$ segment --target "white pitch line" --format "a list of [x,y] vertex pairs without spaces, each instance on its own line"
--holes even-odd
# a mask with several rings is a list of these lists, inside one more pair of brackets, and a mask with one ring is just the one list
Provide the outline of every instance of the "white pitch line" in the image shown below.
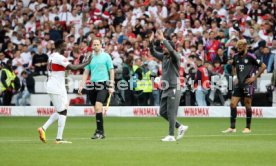
[[[196,138],[213,137],[235,137],[244,136],[242,137],[248,136],[246,137],[253,136],[276,136],[276,134],[221,134],[219,135],[189,135],[184,137],[184,139],[187,138]],[[152,139],[157,140],[162,138],[162,136],[158,137],[157,136],[155,137],[108,137],[107,140],[142,140],[150,140]],[[1,140],[1,137],[0,139],[0,143],[5,142],[5,143],[10,142],[27,142],[40,141],[39,139],[35,139],[17,140]],[[80,138],[70,138],[67,140],[90,140],[90,138],[88,137],[84,137]],[[54,139],[48,139],[48,143],[50,141],[54,141]],[[5,138],[7,138],[6,136]]]

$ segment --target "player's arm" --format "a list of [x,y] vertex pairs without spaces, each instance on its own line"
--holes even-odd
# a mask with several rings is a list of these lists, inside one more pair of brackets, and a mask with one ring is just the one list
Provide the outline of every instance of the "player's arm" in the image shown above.
[[109,82],[110,80],[109,84],[110,88],[109,87],[109,92],[111,95],[114,91],[115,87],[115,80],[114,82],[115,78],[115,73],[113,63],[110,55],[106,56],[108,57],[107,63],[106,63],[108,71],[109,71]]
[[255,59],[255,62],[256,64],[259,68],[258,73],[253,77],[247,79],[246,82],[248,84],[250,84],[257,80],[257,78],[261,76],[261,74],[265,71],[266,67],[267,66],[263,63],[259,61],[261,60],[258,59]]
[[265,70],[266,69],[266,65],[263,63],[262,63],[258,71],[258,72],[255,77],[256,77],[256,79],[261,76],[261,75]]
[[76,65],[68,64],[66,67],[66,69],[73,70],[78,70],[83,68],[88,65],[91,61],[92,60],[92,56],[89,56],[87,60],[83,63]]
[[82,90],[85,85],[87,79],[89,75],[89,70],[85,69],[83,73],[82,80],[79,85],[78,95],[79,93],[81,95],[82,94]]
[[110,69],[109,71],[110,81],[110,85],[109,86],[111,87],[109,91],[111,93],[115,92],[114,91],[115,85],[115,83],[114,81],[115,75],[114,69]]
[[152,33],[149,40],[150,40],[149,47],[150,47],[150,51],[151,55],[158,59],[158,60],[162,61],[163,59],[163,53],[161,52],[159,52],[155,49],[153,41],[154,37],[154,32],[152,32]]

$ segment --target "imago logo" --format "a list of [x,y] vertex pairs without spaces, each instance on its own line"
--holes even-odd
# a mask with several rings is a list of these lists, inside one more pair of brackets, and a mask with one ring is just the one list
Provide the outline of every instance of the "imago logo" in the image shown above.
[[54,113],[55,112],[57,111],[53,108],[50,108],[44,107],[42,108],[37,108],[37,112],[38,116],[48,116]]
[[156,117],[158,112],[158,108],[133,108],[133,112],[134,116],[144,116],[148,117],[148,116],[152,117]]
[[184,109],[183,111],[185,116],[188,117],[209,117],[209,108],[202,108],[198,107],[200,108],[184,108]]
[[11,110],[13,110],[9,107],[1,107],[0,110],[0,115],[3,116],[11,116]]
[[[261,108],[252,108],[252,117],[263,117],[263,109]],[[244,108],[238,108],[237,111],[237,116],[240,117],[246,117],[246,109]]]
[[87,116],[95,116],[96,113],[95,112],[94,108],[92,107],[88,108],[84,108],[84,115]]

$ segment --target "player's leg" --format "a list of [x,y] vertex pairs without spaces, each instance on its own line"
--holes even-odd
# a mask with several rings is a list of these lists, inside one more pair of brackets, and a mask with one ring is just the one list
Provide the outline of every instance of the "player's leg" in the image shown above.
[[[166,96],[164,97],[162,97],[160,103],[160,110],[159,112],[160,116],[161,116],[168,121],[169,121],[167,107],[167,99],[168,97]],[[161,141],[168,142],[175,141],[175,139],[174,135],[170,135],[170,127],[169,129],[169,135],[164,137],[164,138],[161,139]]]
[[[161,97],[160,104],[160,108],[159,112],[160,116],[162,116],[165,120],[169,121],[168,117],[167,108],[167,97],[163,97],[162,99]],[[181,125],[181,123],[180,123],[177,121],[176,120],[175,127],[175,128],[179,128]]]
[[244,102],[246,109],[246,126],[244,130],[243,129],[243,133],[249,133],[251,132],[250,127],[251,127],[252,111],[251,107],[252,103],[252,98],[254,94],[254,85],[247,85],[246,87],[245,85],[244,92]]
[[70,143],[72,142],[63,141],[63,132],[65,127],[67,116],[68,102],[67,93],[63,93],[65,94],[56,95],[55,94],[53,99],[54,101],[53,103],[58,113],[58,128],[56,140],[56,143]]
[[[42,127],[38,128],[39,136],[41,141],[45,143],[46,143],[46,131],[51,124],[55,122],[58,118],[58,113],[56,112],[54,113],[53,113]],[[54,94],[49,94],[49,96],[52,102],[53,102],[53,98]]]
[[[173,112],[175,119],[176,120],[179,106],[181,97],[181,92],[180,90],[176,90],[175,95],[175,100],[170,104],[173,104],[173,108],[171,109]],[[185,133],[188,129],[188,126],[183,125],[176,121],[176,122],[175,124],[176,128],[178,128],[178,133],[176,139],[178,140],[182,138],[183,138],[183,137]]]
[[97,94],[95,105],[96,117],[96,121],[97,129],[92,139],[101,139],[105,138],[104,133],[104,129],[103,112],[103,102],[104,104],[108,96],[108,90],[104,89],[100,90],[96,90],[98,91]]
[[237,111],[237,106],[240,100],[242,94],[240,93],[242,93],[240,88],[236,88],[235,87],[234,92],[231,99],[230,110],[230,128],[227,129],[221,132],[226,133],[231,133],[236,132],[236,125],[235,127],[236,123]]
[[172,140],[168,139],[170,141],[175,141],[174,136],[174,131],[176,123],[176,120],[177,112],[179,104],[180,96],[180,91],[178,91],[175,89],[169,89],[169,94],[167,98],[167,109],[166,107],[167,113],[169,124],[169,136],[172,136],[173,138]]
[[244,130],[243,129],[243,133],[250,133],[251,131],[251,127],[252,111],[252,107],[251,109],[252,102],[252,98],[250,97],[246,97],[244,98],[244,102],[246,109],[246,126]]

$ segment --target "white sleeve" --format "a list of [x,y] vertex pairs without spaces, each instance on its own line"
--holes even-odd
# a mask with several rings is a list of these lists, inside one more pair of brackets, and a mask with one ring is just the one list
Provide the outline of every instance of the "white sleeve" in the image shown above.
[[66,68],[70,63],[67,58],[66,58],[62,55],[58,54],[60,55],[56,57],[58,58],[56,59],[58,64],[61,65]]

